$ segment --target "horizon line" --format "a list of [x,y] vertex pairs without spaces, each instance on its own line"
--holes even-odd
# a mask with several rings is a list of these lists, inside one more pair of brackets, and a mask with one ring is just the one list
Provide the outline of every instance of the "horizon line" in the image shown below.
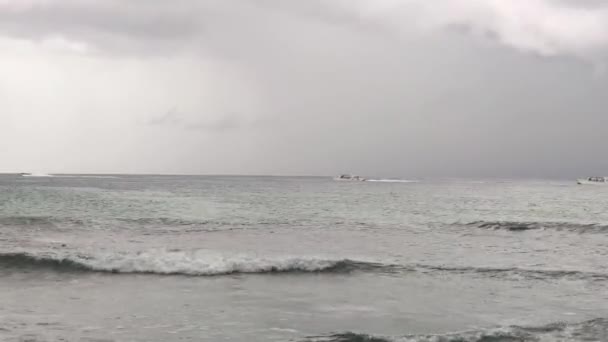
[[[304,174],[300,175],[288,174],[257,174],[253,173],[249,174],[225,173],[226,174],[214,173],[202,173],[198,174],[192,173],[122,173],[118,172],[100,173],[85,172],[73,173],[60,172],[56,173],[43,173],[21,172],[0,172],[0,175],[30,175],[69,176],[174,176],[197,177],[282,177],[305,178],[324,178],[335,177],[335,175],[316,175]],[[537,176],[513,176],[509,177],[501,176],[427,176],[425,177],[414,177],[400,178],[392,177],[366,177],[370,179],[389,179],[398,180],[445,179],[498,180],[577,180],[577,177],[564,177],[566,176],[541,178]]]

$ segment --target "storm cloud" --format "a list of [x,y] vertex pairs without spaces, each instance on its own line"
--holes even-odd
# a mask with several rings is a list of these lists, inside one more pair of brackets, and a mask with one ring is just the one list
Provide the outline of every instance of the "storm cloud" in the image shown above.
[[522,2],[495,0],[350,0],[274,1],[270,0],[142,1],[50,0],[4,1],[0,1],[0,141],[1,171],[66,172],[207,173],[304,174],[327,175],[349,171],[374,176],[419,177],[431,176],[566,177],[604,173],[608,162],[597,157],[603,154],[607,77],[603,71],[608,43],[608,5],[599,1],[533,0]]

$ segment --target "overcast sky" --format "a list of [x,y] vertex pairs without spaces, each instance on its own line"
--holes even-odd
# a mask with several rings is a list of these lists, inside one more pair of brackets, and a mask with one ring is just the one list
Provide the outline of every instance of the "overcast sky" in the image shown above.
[[571,177],[608,174],[608,1],[547,0],[0,0],[0,172],[251,174],[328,175],[350,173],[381,177],[467,176],[474,177]]

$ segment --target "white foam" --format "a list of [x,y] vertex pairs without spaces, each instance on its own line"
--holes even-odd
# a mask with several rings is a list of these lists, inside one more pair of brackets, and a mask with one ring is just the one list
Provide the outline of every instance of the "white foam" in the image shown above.
[[206,275],[218,275],[238,273],[295,272],[313,272],[322,271],[336,266],[345,260],[331,260],[316,258],[288,257],[276,258],[261,258],[241,255],[227,256],[207,253],[199,251],[178,251],[154,250],[137,253],[126,253],[99,255],[92,257],[75,256],[71,255],[52,257],[56,259],[70,260],[93,270],[123,273],[150,273],[161,274]]

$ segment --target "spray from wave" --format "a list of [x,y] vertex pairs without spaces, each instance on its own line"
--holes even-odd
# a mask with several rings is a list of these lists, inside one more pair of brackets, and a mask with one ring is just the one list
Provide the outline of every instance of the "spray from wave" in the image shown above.
[[531,327],[513,326],[482,330],[436,335],[408,335],[397,337],[375,336],[350,332],[325,336],[309,337],[306,342],[491,342],[511,342],[556,341],[608,341],[608,318],[599,318],[585,322],[572,324],[562,323],[554,323],[543,326]]

